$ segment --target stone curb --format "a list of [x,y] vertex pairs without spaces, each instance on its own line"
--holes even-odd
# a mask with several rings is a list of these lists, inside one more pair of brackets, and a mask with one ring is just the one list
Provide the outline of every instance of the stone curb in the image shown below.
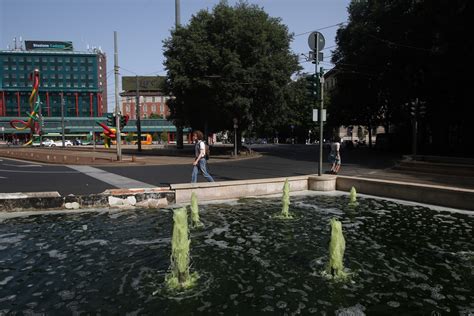
[[[115,156],[111,155],[110,157],[100,155],[101,151],[96,151],[97,155],[93,152],[88,156],[75,155],[67,152],[67,150],[50,150],[50,152],[45,152],[34,150],[28,151],[13,149],[6,149],[0,148],[0,157],[32,161],[51,164],[66,165],[119,165],[123,166],[130,165],[162,165],[163,161],[150,161],[138,160],[147,157],[152,157],[157,154],[129,154],[129,157],[125,158],[121,161],[117,161]],[[236,158],[232,156],[211,156],[211,162],[222,162],[232,160],[243,160],[257,158],[261,157],[262,155],[254,152],[254,153],[246,155],[242,155]],[[167,157],[174,158],[179,157],[192,159],[192,156],[176,155],[163,155],[159,158]]]
[[6,212],[29,211],[61,209],[78,209],[108,207],[115,207],[122,208],[138,206],[144,208],[161,208],[175,203],[175,193],[168,189],[156,188],[150,189],[134,189],[108,190],[98,194],[61,196],[58,192],[31,192],[9,193],[0,193],[0,211]]
[[338,176],[335,189],[348,192],[353,185],[357,190],[357,192],[365,194],[389,198],[393,198],[403,200],[466,210],[474,210],[474,190],[468,189],[426,184],[412,183],[398,181],[375,179],[371,179],[359,177]]
[[[191,193],[195,191],[201,201],[222,200],[250,196],[261,196],[279,193],[286,178],[274,178],[270,179],[243,180],[208,183],[186,184],[175,184],[167,188],[112,189],[99,194],[62,196],[57,192],[0,193],[0,211],[8,212],[48,210],[57,209],[79,209],[108,207],[123,208],[139,207],[144,208],[161,208],[178,203],[187,203],[190,199]],[[408,183],[404,182],[343,176],[325,176],[308,175],[306,176],[288,177],[292,192],[307,190],[320,191],[331,191],[338,190],[348,192],[353,185],[358,192],[371,195],[455,208],[469,210],[474,210],[474,190],[432,185]]]

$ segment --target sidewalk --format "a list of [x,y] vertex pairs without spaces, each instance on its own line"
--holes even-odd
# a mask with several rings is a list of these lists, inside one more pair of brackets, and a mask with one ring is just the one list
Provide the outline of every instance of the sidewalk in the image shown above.
[[[51,148],[51,147],[34,148],[30,147],[0,147],[0,157],[19,159],[45,163],[67,165],[93,165],[103,166],[154,165],[190,164],[194,156],[194,150],[192,146],[187,146],[183,149],[179,150],[172,148],[144,148],[139,153],[135,146],[124,146],[122,149],[122,160],[118,162],[116,148],[111,148],[75,147],[62,148],[58,147]],[[236,158],[229,154],[227,147],[214,147],[211,156],[212,162],[225,161],[231,159],[240,159],[258,157],[256,153],[252,155],[246,154],[240,155]]]

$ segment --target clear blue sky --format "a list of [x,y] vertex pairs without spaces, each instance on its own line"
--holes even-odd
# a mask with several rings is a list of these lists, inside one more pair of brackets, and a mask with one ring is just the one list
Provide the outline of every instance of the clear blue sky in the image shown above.
[[[162,41],[170,35],[170,30],[175,26],[175,0],[0,0],[0,51],[13,46],[13,38],[21,36],[23,40],[57,40],[72,41],[76,51],[85,51],[87,45],[101,47],[108,57],[107,67],[110,75],[108,79],[109,110],[114,107],[113,44],[113,32],[118,31],[119,66],[121,75],[164,75]],[[323,28],[347,21],[347,10],[350,0],[251,0],[247,2],[261,6],[270,16],[280,17],[289,30],[296,35],[291,45],[293,52],[299,54],[308,54],[309,48],[307,42],[309,31],[318,30],[325,36],[327,48],[333,46],[337,27]],[[220,0],[181,0],[181,24],[187,24],[193,14],[202,9],[211,10]],[[330,61],[331,48],[324,50],[325,61],[320,65],[327,69],[332,68]],[[314,65],[300,57],[300,61],[306,72],[314,72]],[[228,4],[235,4],[236,0],[229,0]]]

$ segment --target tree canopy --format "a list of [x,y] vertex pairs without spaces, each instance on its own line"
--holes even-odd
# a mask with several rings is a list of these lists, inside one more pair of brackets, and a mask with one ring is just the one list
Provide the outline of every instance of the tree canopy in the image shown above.
[[330,119],[343,125],[358,124],[362,125],[375,124],[406,126],[410,119],[410,104],[416,99],[423,100],[427,105],[426,116],[418,118],[424,122],[424,131],[435,139],[442,139],[446,129],[438,129],[444,125],[448,129],[457,126],[467,125],[470,97],[470,89],[468,81],[455,79],[469,77],[473,64],[471,57],[474,52],[473,38],[466,35],[465,31],[469,28],[473,14],[473,3],[467,0],[443,1],[413,0],[368,0],[351,1],[348,9],[349,15],[349,23],[338,30],[336,41],[337,47],[332,58],[335,68],[338,85],[332,95],[330,107]]
[[285,92],[293,73],[299,69],[297,56],[291,53],[289,47],[292,36],[278,18],[271,17],[258,6],[240,2],[233,7],[222,1],[210,12],[203,10],[192,16],[188,25],[173,30],[170,37],[164,41],[165,66],[167,70],[166,90],[174,97],[169,103],[173,119],[181,119],[185,125],[210,131],[232,130],[234,117],[238,120],[239,128],[254,126],[264,129],[275,126],[285,110]]

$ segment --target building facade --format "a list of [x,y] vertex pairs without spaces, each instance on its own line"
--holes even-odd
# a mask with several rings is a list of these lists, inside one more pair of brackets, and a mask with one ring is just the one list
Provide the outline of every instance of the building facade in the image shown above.
[[139,97],[139,111],[141,119],[152,118],[157,118],[166,119],[170,114],[169,108],[167,105],[167,101],[170,97],[164,94],[162,86],[166,78],[158,76],[150,76],[130,77],[124,76],[122,79],[122,87],[123,91],[121,94],[121,110],[124,115],[128,115],[132,119],[137,119],[137,107],[136,102],[138,93]]
[[[331,134],[339,138],[344,142],[349,142],[355,144],[365,144],[369,143],[369,135],[373,135],[372,136],[371,142],[374,143],[376,139],[376,135],[385,133],[385,128],[381,126],[373,127],[370,134],[366,126],[352,125],[350,126],[340,126],[334,129]],[[324,89],[325,93],[330,93],[333,89],[337,89],[337,69],[333,68],[324,74]]]
[[[35,69],[39,69],[40,77],[39,96],[42,103],[42,117],[61,117],[61,97],[64,102],[64,117],[95,117],[102,116],[107,110],[107,94],[106,57],[104,53],[98,50],[87,52],[80,52],[72,51],[72,42],[62,42],[71,44],[65,48],[56,44],[61,42],[33,42],[25,41],[25,49],[20,49],[5,51],[0,51],[0,117],[25,117],[31,112],[28,100],[32,89],[32,82],[29,76]],[[36,43],[43,43],[40,45],[33,45]]]

